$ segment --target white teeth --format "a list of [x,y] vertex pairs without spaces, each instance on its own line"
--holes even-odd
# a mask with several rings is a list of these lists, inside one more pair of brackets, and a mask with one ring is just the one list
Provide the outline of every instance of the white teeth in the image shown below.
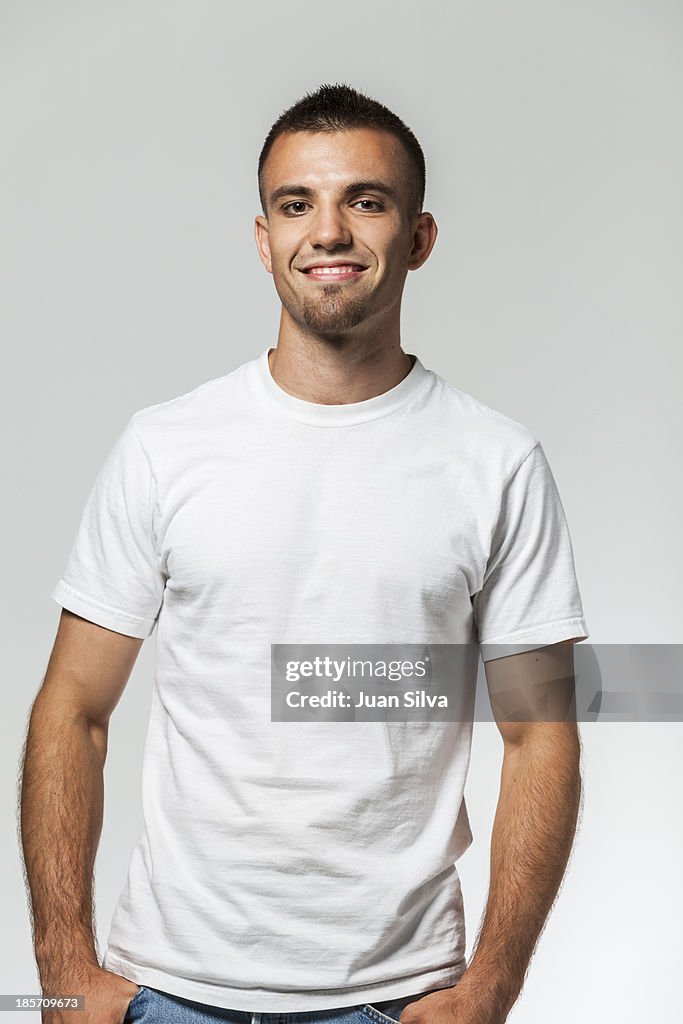
[[308,272],[317,275],[330,275],[347,273],[358,269],[353,265],[345,265],[347,266],[324,267],[319,267],[309,268]]

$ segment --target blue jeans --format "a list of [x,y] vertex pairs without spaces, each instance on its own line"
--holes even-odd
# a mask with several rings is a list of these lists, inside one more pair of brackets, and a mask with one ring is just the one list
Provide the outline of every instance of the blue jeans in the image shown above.
[[215,1024],[222,1022],[229,1024],[396,1024],[404,1007],[428,994],[424,992],[395,999],[318,1011],[284,1012],[255,1012],[235,1010],[212,1006],[177,996],[149,987],[141,986],[130,1002],[123,1024]]

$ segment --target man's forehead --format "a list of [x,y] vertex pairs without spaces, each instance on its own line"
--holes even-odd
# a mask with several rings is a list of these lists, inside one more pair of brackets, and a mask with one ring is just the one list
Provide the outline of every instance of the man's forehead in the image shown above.
[[299,183],[314,186],[317,182],[333,185],[336,181],[341,185],[351,179],[375,178],[379,174],[389,182],[399,184],[401,179],[401,164],[403,155],[400,151],[400,144],[391,133],[364,128],[330,132],[296,132],[283,134],[274,141],[266,164],[265,173],[270,189],[281,184],[280,180],[296,178]]

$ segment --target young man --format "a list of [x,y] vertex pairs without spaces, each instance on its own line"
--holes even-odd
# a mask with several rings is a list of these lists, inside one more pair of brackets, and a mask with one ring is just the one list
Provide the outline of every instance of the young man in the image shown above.
[[[572,721],[543,722],[534,698],[551,681],[573,685],[572,643],[586,631],[564,512],[542,447],[527,429],[449,384],[400,347],[400,305],[407,272],[423,266],[437,239],[434,218],[422,209],[425,179],[423,154],[412,132],[387,108],[346,86],[324,86],[283,113],[267,137],[258,166],[262,213],[254,222],[258,252],[283,304],[276,347],[188,394],[136,411],[116,441],[91,491],[70,557],[52,595],[64,608],[44,682],[32,708],[23,776],[22,833],[43,991],[86,994],[83,1022],[232,1020],[237,1024],[294,1019],[383,1024],[501,1024],[519,993],[530,957],[567,865],[580,801],[579,739]],[[523,722],[498,721],[505,744],[501,788],[492,841],[490,893],[474,956],[466,965],[463,906],[456,861],[472,841],[463,794],[473,721],[283,722],[271,718],[271,644],[386,644],[393,643],[479,646],[495,711],[500,693],[515,690],[527,704]],[[144,830],[134,851],[101,966],[92,934],[91,877],[101,825],[108,724],[140,649],[156,624],[158,661],[144,764]],[[58,1012],[44,1020],[71,1021],[74,1013]],[[457,683],[470,694],[471,673]]]

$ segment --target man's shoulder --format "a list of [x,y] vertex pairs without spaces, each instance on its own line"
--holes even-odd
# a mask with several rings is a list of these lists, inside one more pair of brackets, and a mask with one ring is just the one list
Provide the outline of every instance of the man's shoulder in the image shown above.
[[516,461],[529,453],[539,441],[527,425],[493,407],[434,372],[436,380],[434,395],[438,404],[440,421],[445,425],[451,438],[456,439],[461,447],[475,454],[492,456],[496,453],[500,454],[505,462]]
[[202,382],[186,392],[136,410],[132,416],[133,424],[141,435],[180,429],[186,432],[214,422],[217,417],[225,416],[234,410],[234,404],[244,392],[247,377],[254,361],[248,360],[225,374]]

